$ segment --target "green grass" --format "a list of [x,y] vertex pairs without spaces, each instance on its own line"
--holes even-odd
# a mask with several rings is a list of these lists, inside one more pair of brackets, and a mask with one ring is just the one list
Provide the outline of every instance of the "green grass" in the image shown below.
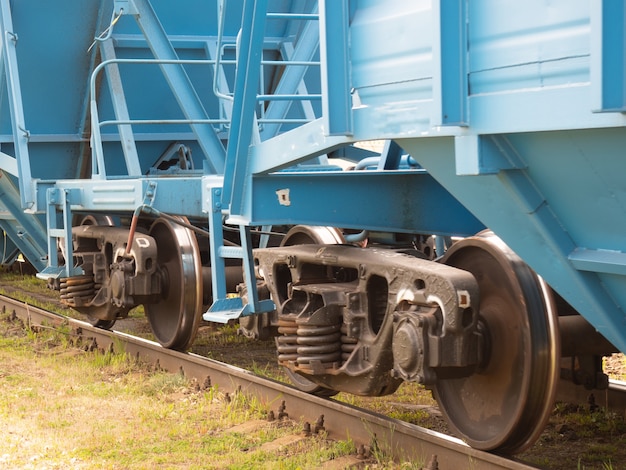
[[354,445],[350,441],[332,442],[319,435],[272,451],[263,450],[263,444],[286,435],[299,434],[303,424],[292,422],[265,423],[250,432],[231,432],[230,428],[250,420],[264,420],[270,406],[242,393],[233,393],[228,401],[218,387],[198,391],[183,375],[154,371],[123,352],[119,345],[108,351],[86,352],[71,345],[66,331],[57,332],[48,328],[20,329],[0,318],[0,425],[4,430],[0,445],[0,468],[40,467],[55,468],[191,468],[282,468],[286,469],[313,468],[330,458],[355,452]]

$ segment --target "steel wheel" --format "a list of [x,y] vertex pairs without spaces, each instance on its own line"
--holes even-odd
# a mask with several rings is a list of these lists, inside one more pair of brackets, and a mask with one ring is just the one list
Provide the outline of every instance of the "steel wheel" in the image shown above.
[[308,244],[341,244],[346,242],[340,230],[334,227],[297,225],[291,228],[287,233],[281,242],[279,246],[288,246]]
[[[290,229],[281,242],[280,246],[290,246],[306,244],[340,244],[345,243],[342,233],[337,229],[332,227],[296,225]],[[314,395],[327,398],[335,395],[340,392],[318,385],[304,376],[293,371],[287,367],[284,367],[284,371],[294,386],[300,390]]]
[[87,322],[94,327],[102,329],[107,330],[111,329],[115,324],[116,323],[116,319],[110,320],[102,320],[90,315],[87,315]]
[[483,232],[477,236],[463,240],[452,246],[441,262],[471,272],[477,280],[480,290],[480,320],[487,334],[486,357],[481,369],[469,378],[439,380],[433,391],[443,413],[454,430],[472,447],[509,453],[519,452],[531,445],[543,431],[553,405],[559,371],[558,367],[560,350],[557,317],[548,288],[538,276],[498,238],[491,232]]
[[339,392],[335,390],[323,387],[286,367],[284,367],[284,371],[292,383],[298,390],[315,395],[319,397],[328,398],[332,397],[338,394]]
[[113,217],[107,215],[97,214],[91,214],[82,218],[79,225],[98,226],[115,226],[115,223]]
[[160,217],[150,226],[149,235],[153,237],[157,244],[157,265],[162,277],[162,298],[159,302],[145,305],[145,311],[153,332],[158,342],[165,347],[180,350],[187,349],[191,344],[195,336],[202,313],[202,279],[200,259],[198,246],[194,233],[190,230]]

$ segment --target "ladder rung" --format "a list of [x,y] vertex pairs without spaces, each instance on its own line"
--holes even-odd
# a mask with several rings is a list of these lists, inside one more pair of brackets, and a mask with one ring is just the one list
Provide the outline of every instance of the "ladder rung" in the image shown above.
[[59,238],[64,238],[66,235],[66,233],[64,229],[50,229],[49,228],[48,233],[50,237]]
[[270,100],[277,101],[297,100],[302,101],[313,100],[317,100],[321,99],[321,95],[317,94],[300,95],[296,94],[272,95],[258,95],[256,100],[272,101]]
[[223,246],[219,248],[219,257],[227,259],[243,259],[243,255],[244,255],[242,247]]
[[267,18],[272,20],[279,19],[303,20],[318,20],[320,15],[316,14],[307,14],[285,13],[267,13]]

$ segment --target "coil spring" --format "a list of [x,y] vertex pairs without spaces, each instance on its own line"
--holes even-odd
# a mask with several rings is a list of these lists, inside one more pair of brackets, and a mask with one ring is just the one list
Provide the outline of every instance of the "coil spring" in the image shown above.
[[347,361],[350,356],[355,349],[359,339],[348,336],[348,328],[345,323],[341,325],[341,340],[342,362]]
[[[294,362],[305,368],[312,367],[312,363],[320,363],[326,367],[339,367],[346,354],[343,350],[345,345],[341,337],[345,336],[341,331],[342,323],[321,326],[306,324],[306,320],[297,321],[293,319],[282,319],[279,323],[278,331],[282,335],[277,338],[278,362]],[[347,344],[348,348],[354,349],[354,344],[350,340],[351,344]]]
[[296,362],[298,358],[297,351],[297,325],[294,319],[281,319],[278,323],[278,332],[280,335],[276,339],[279,363],[290,362]]
[[85,275],[81,276],[75,276],[68,278],[62,278],[60,281],[60,297],[63,302],[72,307],[75,307],[84,305],[94,297],[96,290],[96,285],[92,276]]

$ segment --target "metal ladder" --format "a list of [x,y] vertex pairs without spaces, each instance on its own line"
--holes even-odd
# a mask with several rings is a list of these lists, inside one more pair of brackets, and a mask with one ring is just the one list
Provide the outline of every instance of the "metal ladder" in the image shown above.
[[[320,62],[312,60],[319,47],[319,16],[316,11],[309,13],[277,13],[267,12],[268,0],[245,4],[242,29],[237,42],[241,47],[237,52],[237,68],[234,91],[224,90],[218,85],[223,84],[221,66],[225,49],[233,46],[222,43],[222,28],[226,5],[223,0],[220,3],[220,30],[216,47],[214,86],[214,93],[225,103],[219,109],[232,111],[223,187],[211,187],[209,196],[211,211],[209,219],[211,236],[211,262],[214,302],[203,318],[208,321],[223,322],[241,316],[272,311],[275,307],[272,301],[259,299],[255,278],[250,226],[244,223],[238,224],[242,247],[227,247],[223,245],[222,218],[224,213],[231,216],[239,214],[238,209],[244,202],[238,190],[250,176],[246,168],[248,148],[252,144],[275,137],[284,125],[300,125],[316,119],[311,100],[321,100],[321,95],[309,93],[303,78],[310,67],[320,67]],[[281,60],[268,60],[263,58],[265,39],[264,35],[267,22],[277,20],[304,22],[299,32],[297,43],[283,42],[280,49]],[[244,267],[244,278],[247,289],[247,305],[238,297],[228,297],[225,282],[225,259],[241,259]],[[263,93],[266,88],[263,78],[265,67],[283,67],[281,78],[271,94]],[[300,104],[303,117],[294,119],[288,116],[294,101]],[[258,93],[249,83],[258,83],[262,92]]]

